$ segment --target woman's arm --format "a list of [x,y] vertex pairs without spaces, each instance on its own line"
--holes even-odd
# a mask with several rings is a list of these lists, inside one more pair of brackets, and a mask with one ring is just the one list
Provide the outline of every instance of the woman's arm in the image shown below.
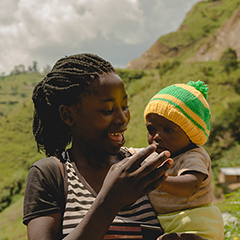
[[[111,167],[106,177],[102,187],[96,199],[87,214],[79,224],[65,239],[70,240],[90,240],[99,240],[103,238],[105,234],[119,210],[125,205],[135,201],[161,185],[166,178],[165,172],[172,166],[173,160],[169,159],[165,161],[171,154],[167,151],[162,153],[144,165],[140,166],[140,163],[155,150],[156,146],[154,145],[150,145],[142,151],[135,155],[116,164]],[[61,213],[46,216],[35,218],[28,223],[28,236],[29,240],[58,240],[61,230]]]
[[[112,208],[112,203],[109,203],[100,196],[97,197],[89,211],[81,222],[68,236],[64,238],[65,240],[76,239],[87,239],[85,240],[94,239],[102,239],[119,210],[117,206]],[[56,213],[49,215],[35,218],[29,222],[27,226],[28,238],[30,240],[56,240],[61,239],[61,231],[62,213]]]
[[50,215],[38,217],[33,219],[28,223],[27,227],[28,239],[31,240],[42,240],[47,239],[45,240],[61,239],[61,228],[62,214],[60,213],[56,213]]

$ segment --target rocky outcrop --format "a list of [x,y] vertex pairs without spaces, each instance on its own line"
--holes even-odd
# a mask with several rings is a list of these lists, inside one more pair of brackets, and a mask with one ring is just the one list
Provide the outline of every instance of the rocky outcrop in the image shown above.
[[[198,61],[219,60],[223,52],[229,47],[233,48],[237,53],[238,58],[240,58],[240,7],[238,7],[229,19],[212,35],[207,38],[204,42],[196,51],[190,59],[184,59],[190,61]],[[141,69],[154,68],[158,67],[161,63],[177,56],[179,56],[190,48],[194,49],[194,46],[188,45],[183,46],[177,45],[173,47],[169,47],[162,43],[160,37],[150,49],[145,52],[138,58],[131,61],[127,64],[126,68],[131,69]],[[183,25],[178,29],[178,33],[185,30],[188,26]],[[221,2],[217,2],[214,4],[221,4]]]
[[218,31],[208,39],[208,41],[203,44],[196,53],[194,57],[188,60],[191,61],[198,61],[215,60],[219,60],[219,57],[220,59],[222,53],[229,47],[233,48],[237,53],[238,58],[240,58],[240,6],[234,13],[230,19],[218,29]]
[[139,69],[156,68],[159,63],[164,61],[177,55],[178,55],[179,49],[179,47],[175,47],[171,48],[168,47],[158,40],[150,49],[141,55],[141,57],[133,60],[128,63],[126,68],[129,69]]

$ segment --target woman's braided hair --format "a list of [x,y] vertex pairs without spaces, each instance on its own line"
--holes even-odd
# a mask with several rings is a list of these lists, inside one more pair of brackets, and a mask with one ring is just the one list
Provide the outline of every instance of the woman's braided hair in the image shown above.
[[95,79],[99,78],[103,74],[107,74],[115,71],[110,63],[96,55],[90,54],[78,54],[62,58],[56,62],[52,69],[42,81],[38,83],[34,89],[32,98],[34,105],[33,133],[36,141],[39,152],[44,152],[46,156],[60,156],[61,152],[65,150],[66,146],[71,143],[72,135],[70,127],[61,120],[59,112],[59,107],[63,104],[69,106],[78,103],[80,94],[91,94],[93,90],[92,86]]

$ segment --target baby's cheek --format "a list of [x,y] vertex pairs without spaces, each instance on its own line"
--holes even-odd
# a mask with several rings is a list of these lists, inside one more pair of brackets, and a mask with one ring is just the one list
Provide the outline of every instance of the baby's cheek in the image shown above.
[[153,142],[152,134],[151,136],[148,132],[148,143],[150,144],[154,143]]

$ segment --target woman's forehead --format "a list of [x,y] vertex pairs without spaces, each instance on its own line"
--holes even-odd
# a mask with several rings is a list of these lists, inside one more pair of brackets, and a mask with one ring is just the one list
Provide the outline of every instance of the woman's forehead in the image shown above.
[[99,82],[98,80],[99,85],[103,85],[116,84],[123,84],[123,82],[121,78],[116,73],[112,72],[111,72],[107,74],[103,74],[99,76]]
[[126,95],[124,84],[122,80],[117,74],[113,73],[110,73],[105,75],[105,74],[101,76],[95,85],[94,89],[96,93],[96,94],[105,95],[110,95],[116,92],[120,92],[119,91],[123,92],[124,95]]

